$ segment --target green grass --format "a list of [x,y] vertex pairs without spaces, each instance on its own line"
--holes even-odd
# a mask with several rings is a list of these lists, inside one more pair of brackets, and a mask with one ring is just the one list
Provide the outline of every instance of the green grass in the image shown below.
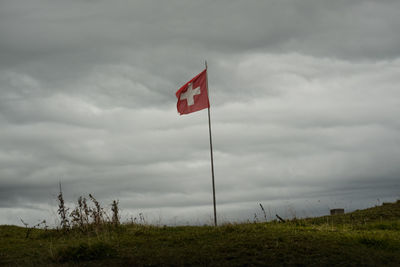
[[266,223],[229,224],[217,227],[205,226],[159,227],[130,224],[117,227],[106,226],[100,231],[83,232],[77,228],[66,233],[61,231],[32,229],[27,239],[25,228],[13,226],[0,226],[0,266],[184,266],[337,266],[400,266],[400,201],[397,202],[347,214],[314,218],[292,220],[285,223],[272,222]]

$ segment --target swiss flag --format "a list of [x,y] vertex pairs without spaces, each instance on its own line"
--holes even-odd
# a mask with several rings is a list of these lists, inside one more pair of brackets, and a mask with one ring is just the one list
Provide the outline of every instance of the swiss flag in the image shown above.
[[177,109],[180,115],[187,114],[204,109],[210,107],[208,96],[207,79],[207,69],[206,69],[200,73],[184,85],[176,92],[176,96],[178,100],[177,103]]

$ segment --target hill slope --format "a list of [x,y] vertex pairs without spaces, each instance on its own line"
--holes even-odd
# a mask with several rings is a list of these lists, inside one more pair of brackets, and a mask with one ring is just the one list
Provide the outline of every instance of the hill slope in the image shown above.
[[136,225],[123,225],[116,228],[109,225],[104,225],[88,231],[77,229],[66,232],[51,230],[30,229],[27,238],[27,229],[14,226],[0,226],[0,266],[118,266],[124,265],[139,266],[180,266],[184,265],[207,266],[275,266],[279,265],[298,266],[375,266],[379,265],[400,266],[400,201],[396,202],[347,214],[289,221],[285,223],[272,222],[251,224],[233,224],[216,227],[205,226],[163,227]]

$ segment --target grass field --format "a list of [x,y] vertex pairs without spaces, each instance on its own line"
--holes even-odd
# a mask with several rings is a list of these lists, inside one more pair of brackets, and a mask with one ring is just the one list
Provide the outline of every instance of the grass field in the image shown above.
[[348,214],[304,219],[296,219],[281,223],[275,221],[266,223],[228,224],[218,227],[204,226],[158,227],[146,225],[128,224],[117,226],[106,224],[86,229],[77,228],[68,231],[56,230],[30,229],[14,226],[0,226],[0,266],[185,266],[334,266],[400,266],[400,201],[368,209],[356,211]]

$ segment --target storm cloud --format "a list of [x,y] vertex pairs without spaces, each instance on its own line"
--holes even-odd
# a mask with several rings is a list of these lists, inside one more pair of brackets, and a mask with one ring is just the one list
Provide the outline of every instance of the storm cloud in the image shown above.
[[180,117],[177,113],[175,91],[204,68],[204,59],[208,63],[218,215],[221,221],[252,220],[260,202],[272,213],[278,212],[284,216],[314,216],[328,213],[329,208],[340,207],[352,210],[399,198],[400,174],[400,44],[399,1],[281,1],[99,1],[16,1],[0,0],[0,224],[18,224],[21,218],[31,223],[45,218],[56,223],[56,197],[60,181],[69,206],[81,195],[93,193],[104,206],[119,198],[124,220],[143,212],[152,223],[212,223],[212,199],[208,131],[206,110]]

